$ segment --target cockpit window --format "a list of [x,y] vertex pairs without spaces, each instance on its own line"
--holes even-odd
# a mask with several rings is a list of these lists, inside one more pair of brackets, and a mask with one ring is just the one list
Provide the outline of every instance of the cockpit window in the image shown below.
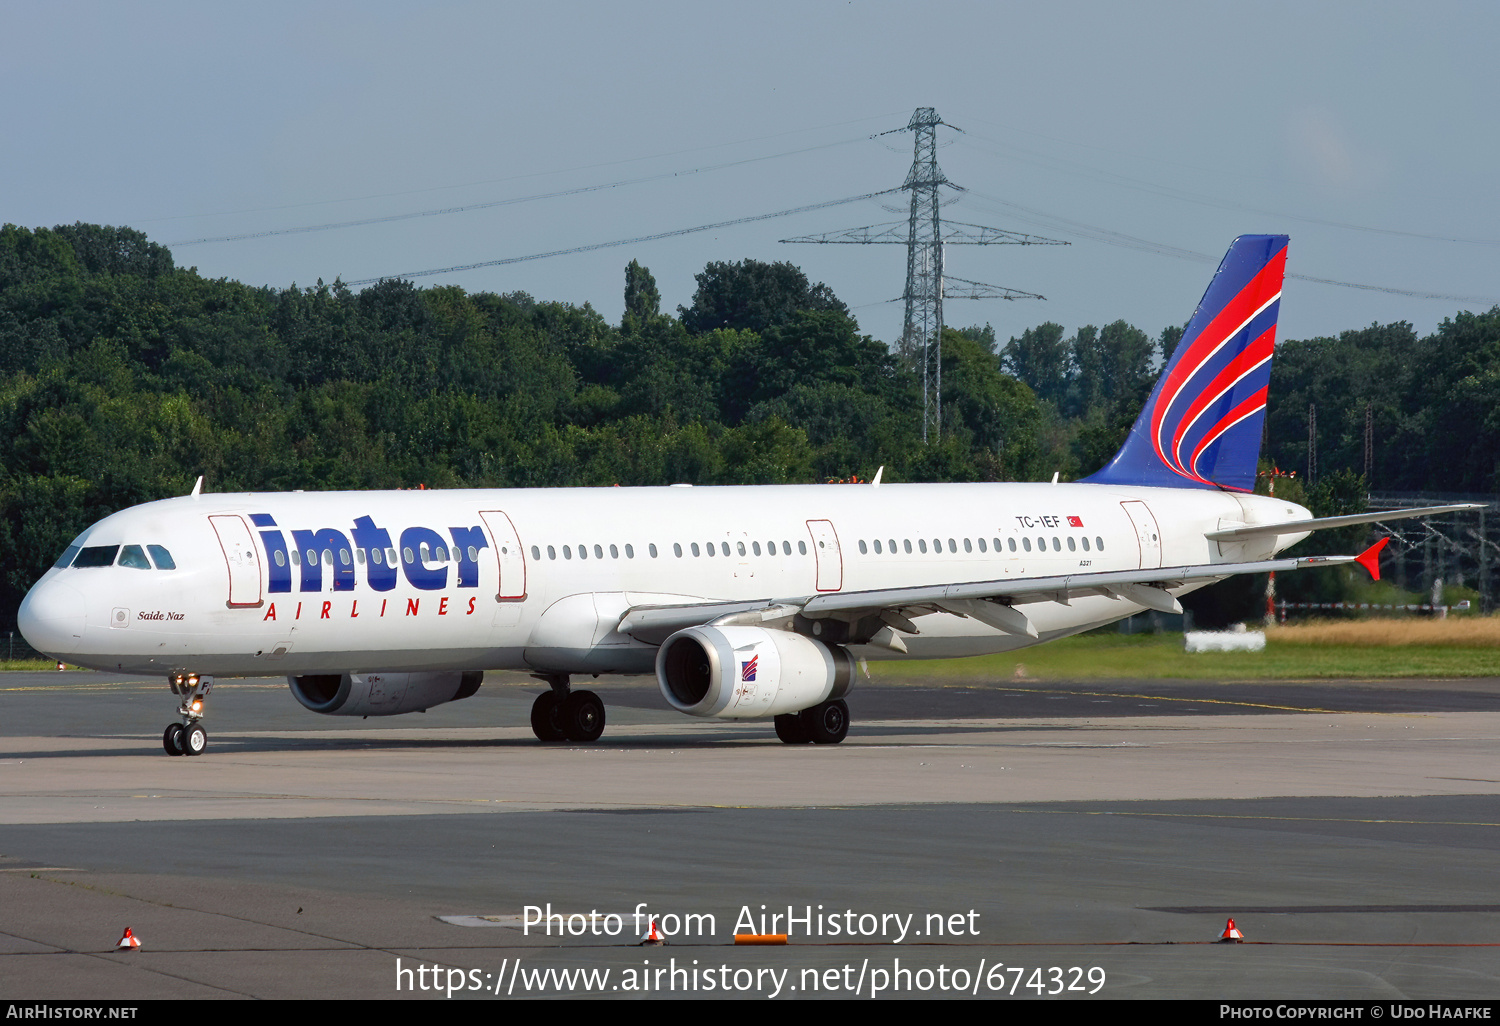
[[72,564],[74,568],[98,567],[109,566],[113,564],[120,548],[117,544],[112,546],[90,546],[82,548]]
[[148,545],[147,548],[158,569],[163,570],[176,570],[176,565],[171,555],[165,547],[158,545]]
[[137,545],[127,545],[122,548],[118,561],[119,566],[144,569],[152,569],[141,546]]
[[75,545],[69,545],[53,566],[57,568],[65,568],[71,565],[74,559],[81,549],[81,546]]

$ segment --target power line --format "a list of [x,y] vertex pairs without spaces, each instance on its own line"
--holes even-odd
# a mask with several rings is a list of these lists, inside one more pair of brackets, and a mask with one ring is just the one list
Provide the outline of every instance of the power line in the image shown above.
[[[1032,208],[1026,207],[974,190],[968,190],[970,194],[1023,214],[1016,219],[1034,223],[1058,232],[1110,245],[1198,263],[1214,263],[1218,258],[1208,254],[1149,240],[1082,222],[1075,221]],[[1500,300],[1494,297],[1450,294],[1430,291],[1344,281],[1288,272],[1284,277],[1318,284],[1398,295],[1414,298],[1453,302],[1498,304]]]
[[[1393,229],[1271,210],[1242,203],[1224,200],[1210,196],[1096,168],[1063,158],[1012,146],[1008,148],[1035,158],[1030,160],[1012,155],[997,154],[1003,158],[1031,164],[1049,170],[1063,170],[1109,184],[1171,199],[1222,209],[1233,210],[1347,230],[1432,241],[1491,246],[1500,245],[1500,239],[1453,236]],[[978,139],[1003,148],[1008,145],[985,137],[971,135],[971,139]]]
[[411,195],[509,182],[627,164],[750,143],[871,121],[883,121],[900,113],[899,111],[874,116],[720,143],[610,161],[605,161],[565,168],[476,181],[359,196],[236,210],[131,219],[130,223],[141,224],[162,221],[266,212]]
[[822,202],[770,213],[748,216],[720,222],[678,229],[620,240],[584,245],[522,256],[503,258],[441,268],[408,272],[346,282],[350,286],[367,285],[391,278],[406,279],[512,264],[647,242],[792,215],[865,200],[900,191],[899,187],[839,199]]
[[311,233],[474,211],[607,190],[632,185],[700,174],[864,141],[869,137],[857,137],[780,153],[748,158],[684,170],[657,173],[653,175],[550,192],[457,206],[335,222],[176,241],[166,244],[175,248],[211,243],[231,242],[286,235]]

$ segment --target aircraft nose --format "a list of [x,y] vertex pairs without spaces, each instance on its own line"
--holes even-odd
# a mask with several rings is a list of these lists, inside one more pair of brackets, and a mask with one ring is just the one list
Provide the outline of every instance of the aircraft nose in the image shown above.
[[40,652],[53,657],[67,655],[77,649],[84,633],[86,603],[85,596],[71,585],[54,580],[39,583],[30,590],[19,608],[17,619],[18,627],[28,644]]

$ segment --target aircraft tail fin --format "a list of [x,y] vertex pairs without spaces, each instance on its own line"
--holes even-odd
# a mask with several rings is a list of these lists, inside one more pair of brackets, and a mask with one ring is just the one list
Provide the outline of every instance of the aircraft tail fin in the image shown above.
[[1253,491],[1258,462],[1288,240],[1284,235],[1243,235],[1233,241],[1123,447],[1101,470],[1081,480],[1092,483]]

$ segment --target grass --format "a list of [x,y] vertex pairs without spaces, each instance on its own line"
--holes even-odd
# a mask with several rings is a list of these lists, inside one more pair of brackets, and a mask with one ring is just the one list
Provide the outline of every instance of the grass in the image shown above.
[[[1500,620],[1424,621],[1423,626],[1405,629],[1419,621],[1375,621],[1303,625],[1273,629],[1263,652],[1185,653],[1182,634],[1126,635],[1102,632],[1074,637],[1010,653],[953,660],[872,662],[869,668],[874,680],[885,683],[918,683],[933,679],[990,681],[1016,679],[1065,680],[1116,678],[1168,678],[1250,680],[1500,677]],[[1465,630],[1445,633],[1448,624]]]

